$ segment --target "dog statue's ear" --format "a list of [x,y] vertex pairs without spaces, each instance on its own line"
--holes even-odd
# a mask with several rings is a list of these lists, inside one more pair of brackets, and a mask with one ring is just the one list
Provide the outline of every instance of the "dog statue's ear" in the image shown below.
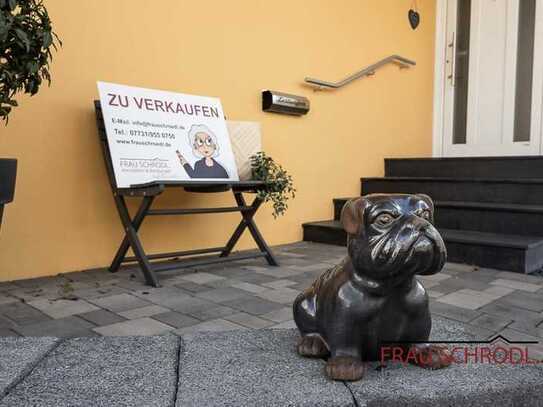
[[429,195],[421,193],[417,193],[416,196],[420,198],[422,200],[427,203],[431,210],[432,214],[433,214],[434,210],[434,205],[433,201]]
[[346,232],[351,235],[355,235],[359,233],[361,228],[363,224],[363,213],[365,209],[366,203],[366,199],[362,197],[350,200],[346,203],[342,209],[341,215],[340,219],[343,227]]

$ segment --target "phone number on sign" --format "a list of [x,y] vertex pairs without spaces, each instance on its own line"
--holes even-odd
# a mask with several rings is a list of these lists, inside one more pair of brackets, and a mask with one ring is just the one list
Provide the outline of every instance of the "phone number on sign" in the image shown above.
[[153,132],[138,130],[129,130],[130,136],[148,137],[157,138],[171,139],[175,139],[175,134],[171,133],[159,132]]

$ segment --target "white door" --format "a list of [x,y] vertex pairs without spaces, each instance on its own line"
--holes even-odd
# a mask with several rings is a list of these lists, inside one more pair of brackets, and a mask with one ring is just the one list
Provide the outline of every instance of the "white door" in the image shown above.
[[441,75],[441,87],[440,92],[442,101],[441,156],[479,156],[534,155],[541,154],[541,114],[543,91],[543,0],[442,0],[441,6],[446,17],[441,21],[446,25],[441,46],[436,57],[442,59],[442,68],[435,73]]

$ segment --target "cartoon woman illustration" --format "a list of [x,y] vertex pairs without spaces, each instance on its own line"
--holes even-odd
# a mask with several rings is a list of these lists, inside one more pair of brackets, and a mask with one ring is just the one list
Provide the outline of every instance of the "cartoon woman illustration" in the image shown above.
[[215,135],[206,125],[193,125],[188,134],[189,142],[193,149],[193,154],[198,158],[202,157],[200,160],[196,161],[193,169],[178,149],[176,152],[181,164],[187,173],[192,178],[230,178],[223,166],[213,158],[219,155],[219,145]]

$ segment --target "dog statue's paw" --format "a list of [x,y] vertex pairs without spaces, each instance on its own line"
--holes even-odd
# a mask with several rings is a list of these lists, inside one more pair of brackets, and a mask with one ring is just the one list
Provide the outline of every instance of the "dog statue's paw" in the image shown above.
[[409,358],[410,363],[428,369],[439,369],[450,366],[453,360],[453,356],[446,347],[429,344],[423,344],[419,345],[414,345],[409,352],[414,354],[414,358]]
[[327,348],[322,339],[318,336],[305,336],[300,339],[297,348],[298,354],[302,356],[320,358],[328,356],[329,352]]
[[326,365],[325,370],[328,377],[333,380],[354,381],[360,380],[364,374],[364,364],[360,359],[351,357],[334,357],[329,359]]

